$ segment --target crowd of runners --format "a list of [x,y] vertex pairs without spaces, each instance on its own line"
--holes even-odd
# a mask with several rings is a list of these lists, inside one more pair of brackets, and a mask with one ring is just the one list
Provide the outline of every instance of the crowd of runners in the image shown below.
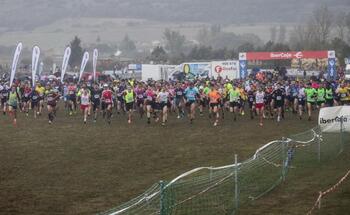
[[168,123],[168,113],[175,113],[178,119],[186,117],[191,125],[197,116],[206,117],[216,126],[220,124],[224,118],[234,121],[238,120],[238,116],[246,116],[252,119],[257,118],[259,125],[263,126],[264,119],[273,119],[279,122],[284,119],[284,115],[289,112],[301,120],[305,118],[311,120],[312,112],[320,108],[328,106],[350,105],[350,83],[343,81],[309,80],[300,81],[290,78],[278,81],[267,81],[263,82],[251,78],[244,80],[229,80],[221,79],[215,80],[211,79],[187,81],[154,81],[142,82],[131,79],[127,80],[116,80],[108,82],[93,83],[89,82],[78,84],[74,82],[66,82],[54,81],[38,82],[33,88],[30,81],[18,81],[10,87],[4,82],[0,84],[0,96],[3,115],[11,117],[15,126],[19,112],[29,117],[39,118],[43,113],[47,114],[49,125],[55,121],[58,103],[64,103],[64,108],[67,115],[75,115],[81,112],[82,122],[86,124],[89,121],[105,120],[110,125],[114,114],[125,113],[128,124],[132,123],[136,118],[144,119],[146,123],[159,123],[164,126]]

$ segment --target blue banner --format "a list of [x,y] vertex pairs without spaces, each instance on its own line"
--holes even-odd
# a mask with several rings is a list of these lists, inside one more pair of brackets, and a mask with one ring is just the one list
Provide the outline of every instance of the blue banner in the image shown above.
[[328,78],[331,79],[336,79],[337,75],[336,66],[336,59],[334,58],[329,58],[328,61]]
[[247,60],[240,60],[239,62],[240,78],[242,79],[246,78],[247,74]]

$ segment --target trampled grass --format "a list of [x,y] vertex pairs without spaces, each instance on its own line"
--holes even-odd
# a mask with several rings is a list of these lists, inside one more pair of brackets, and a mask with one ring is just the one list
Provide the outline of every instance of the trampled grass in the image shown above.
[[[95,124],[90,120],[87,125],[83,124],[81,115],[68,117],[61,106],[55,123],[49,126],[45,115],[37,119],[19,114],[18,125],[15,129],[6,115],[0,117],[0,214],[95,214],[119,205],[142,193],[152,185],[160,180],[168,181],[187,171],[200,166],[220,166],[234,163],[234,154],[238,154],[239,160],[244,160],[252,156],[256,149],[270,141],[301,132],[316,126],[316,121],[309,122],[305,120],[301,121],[291,113],[286,113],[286,120],[279,124],[271,120],[266,120],[263,129],[258,126],[257,119],[252,120],[247,116],[239,117],[237,122],[233,121],[232,115],[226,114],[224,122],[217,128],[213,127],[206,116],[198,117],[192,126],[186,119],[176,119],[173,113],[166,127],[154,123],[147,125],[146,120],[136,116],[133,124],[128,125],[124,115],[115,115],[110,126],[100,118]],[[247,205],[242,205],[240,214],[305,214],[312,205],[319,191],[335,183],[348,167],[350,156],[346,151],[337,157],[332,157],[316,166],[298,167],[290,170],[287,180],[266,196]],[[350,184],[347,180],[342,187],[323,202],[321,214],[345,214],[349,209],[349,192]]]

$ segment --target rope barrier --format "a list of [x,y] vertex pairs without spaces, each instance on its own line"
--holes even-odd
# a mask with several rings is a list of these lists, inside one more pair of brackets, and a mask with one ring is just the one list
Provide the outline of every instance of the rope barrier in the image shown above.
[[337,183],[325,191],[324,192],[320,191],[317,199],[313,206],[309,211],[307,214],[307,215],[311,215],[314,210],[315,210],[317,206],[319,210],[321,206],[321,201],[322,197],[332,192],[344,182],[350,174],[350,169]]

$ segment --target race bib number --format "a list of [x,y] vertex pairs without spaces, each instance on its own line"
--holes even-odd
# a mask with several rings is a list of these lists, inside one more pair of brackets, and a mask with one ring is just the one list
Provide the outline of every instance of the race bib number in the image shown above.
[[1,94],[4,96],[2,97],[7,97],[8,94],[6,93]]
[[346,97],[346,95],[347,94],[343,93],[341,95],[342,98]]
[[32,99],[35,100],[39,97],[36,96],[33,96]]
[[52,97],[48,97],[47,100],[48,101],[50,102],[54,100]]
[[143,95],[141,94],[139,94],[138,97],[139,99],[143,99]]
[[147,100],[152,101],[152,97],[151,96],[147,96]]
[[183,93],[180,91],[178,91],[177,94],[179,96],[181,96]]
[[254,101],[254,98],[249,98],[249,101],[252,102]]
[[99,99],[101,97],[97,94],[95,95],[94,96],[95,99]]
[[277,100],[281,100],[283,98],[281,96],[277,96],[276,98]]

